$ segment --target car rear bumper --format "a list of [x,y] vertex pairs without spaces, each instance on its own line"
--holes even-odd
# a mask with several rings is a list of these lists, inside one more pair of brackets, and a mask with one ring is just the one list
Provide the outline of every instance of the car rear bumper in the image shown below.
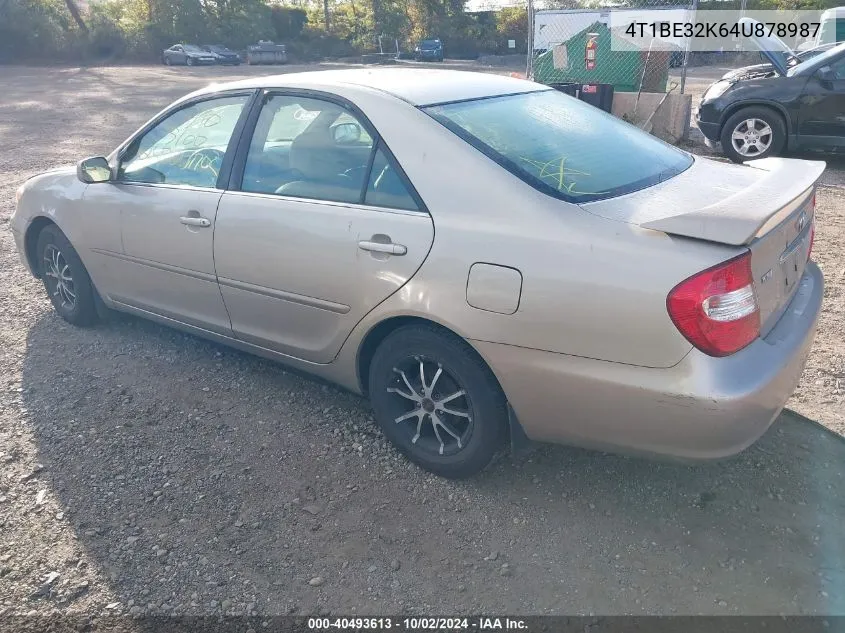
[[678,365],[665,369],[644,368],[498,344],[474,341],[474,345],[494,370],[528,438],[617,451],[693,460],[715,459],[738,453],[756,441],[777,417],[797,385],[813,342],[823,294],[823,277],[816,264],[809,264],[788,310],[765,339],[759,339],[731,357],[713,358],[693,349]]

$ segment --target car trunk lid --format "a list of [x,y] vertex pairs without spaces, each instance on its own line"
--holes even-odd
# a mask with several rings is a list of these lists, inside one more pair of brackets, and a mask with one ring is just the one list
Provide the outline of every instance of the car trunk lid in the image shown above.
[[750,249],[752,256],[751,263],[761,320],[761,334],[765,335],[775,324],[795,292],[807,262],[814,216],[815,185],[825,168],[825,162],[774,158],[761,159],[742,165],[729,165],[697,157],[695,164],[685,172],[659,185],[625,196],[581,205],[585,210],[600,216],[625,221],[672,235]]

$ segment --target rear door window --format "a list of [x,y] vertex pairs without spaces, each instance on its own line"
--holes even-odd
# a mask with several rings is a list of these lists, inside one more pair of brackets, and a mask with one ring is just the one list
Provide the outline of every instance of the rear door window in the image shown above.
[[409,191],[404,179],[396,167],[380,147],[374,157],[364,201],[367,205],[382,207],[415,211],[419,211],[419,206]]

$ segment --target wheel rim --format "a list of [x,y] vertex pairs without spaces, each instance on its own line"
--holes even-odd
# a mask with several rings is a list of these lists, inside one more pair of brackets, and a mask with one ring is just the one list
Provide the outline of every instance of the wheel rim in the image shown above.
[[45,271],[45,281],[51,298],[61,301],[61,307],[73,310],[76,304],[76,291],[70,268],[60,250],[53,245],[48,245],[44,253]]
[[734,129],[731,136],[731,142],[734,150],[742,156],[759,156],[766,152],[771,146],[773,139],[773,131],[770,125],[766,121],[756,118],[749,118],[739,123]]
[[439,456],[453,455],[465,449],[472,434],[474,423],[472,403],[466,391],[454,375],[437,362],[423,356],[415,356],[394,367],[394,378],[386,390],[390,395],[388,411],[391,419],[407,436],[411,444],[428,453]]
[[187,61],[187,65],[192,66],[193,64],[193,60],[190,58],[188,58]]

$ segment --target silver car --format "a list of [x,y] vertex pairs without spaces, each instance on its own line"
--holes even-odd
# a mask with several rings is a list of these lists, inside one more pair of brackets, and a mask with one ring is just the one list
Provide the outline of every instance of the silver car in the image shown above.
[[200,65],[211,65],[217,63],[218,57],[215,53],[203,49],[198,46],[189,44],[176,44],[167,49],[162,52],[162,63],[168,66],[182,64],[189,66]]
[[466,477],[482,469],[505,443],[530,439],[689,459],[712,459],[740,452],[765,432],[795,388],[812,343],[822,299],[823,277],[811,259],[816,184],[825,163],[774,158],[735,166],[692,156],[578,100],[533,82],[494,75],[431,70],[383,69],[290,74],[216,85],[186,96],[158,114],[110,154],[36,176],[21,186],[11,224],[23,263],[43,284],[58,314],[75,325],[90,326],[107,309],[129,312],[292,365],[369,396],[381,431],[412,461],[445,477]]

